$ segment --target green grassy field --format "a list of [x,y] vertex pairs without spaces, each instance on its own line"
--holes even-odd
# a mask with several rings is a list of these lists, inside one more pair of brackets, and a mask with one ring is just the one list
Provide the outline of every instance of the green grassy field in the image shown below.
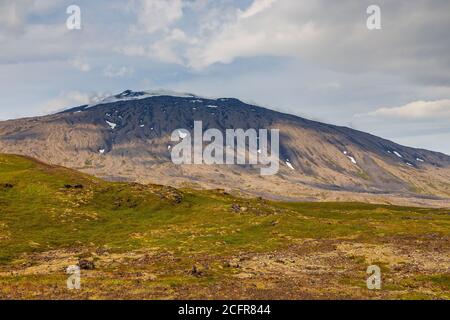
[[[40,299],[44,298],[67,299],[191,299],[198,298],[281,299],[337,299],[385,298],[392,299],[450,299],[450,210],[400,207],[354,203],[284,203],[255,199],[238,198],[219,190],[212,191],[180,190],[162,186],[107,182],[66,168],[51,166],[20,156],[0,155],[0,299]],[[67,290],[65,268],[81,259],[94,262],[94,270],[82,270],[82,290]],[[366,269],[372,263],[382,268],[383,289],[373,291],[366,288]]]

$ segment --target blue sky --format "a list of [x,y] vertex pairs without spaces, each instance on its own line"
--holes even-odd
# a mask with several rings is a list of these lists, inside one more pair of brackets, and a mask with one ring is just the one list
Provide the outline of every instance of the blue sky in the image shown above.
[[[0,120],[45,114],[66,107],[80,105],[126,89],[140,90],[163,88],[194,93],[205,96],[236,97],[278,110],[330,123],[347,126],[391,139],[402,144],[450,153],[450,38],[447,33],[450,28],[450,2],[443,0],[352,1],[310,0],[100,0],[93,1],[36,0],[0,0]],[[367,8],[372,3],[381,7],[382,29],[370,31],[366,28]],[[66,26],[66,8],[73,3],[81,8],[81,30],[68,30]]]

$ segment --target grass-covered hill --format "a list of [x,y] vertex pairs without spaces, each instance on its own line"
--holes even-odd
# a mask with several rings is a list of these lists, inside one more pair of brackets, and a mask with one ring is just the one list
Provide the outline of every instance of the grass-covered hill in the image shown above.
[[[251,298],[255,299],[344,298],[449,298],[450,214],[448,209],[411,208],[355,203],[285,203],[239,198],[220,190],[201,191],[160,186],[107,182],[66,168],[48,165],[26,157],[0,154],[0,299],[19,298],[32,299],[47,298],[132,299]],[[383,288],[379,292],[366,289],[366,269],[371,264],[380,265],[383,273]],[[82,267],[82,290],[69,291],[66,287],[65,267],[79,263]]]

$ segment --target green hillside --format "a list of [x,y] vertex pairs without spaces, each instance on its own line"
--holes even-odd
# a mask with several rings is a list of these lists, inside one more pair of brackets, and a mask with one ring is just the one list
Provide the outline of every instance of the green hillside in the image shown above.
[[[257,199],[237,198],[220,190],[211,191],[179,190],[163,186],[108,182],[65,168],[47,165],[28,158],[10,155],[0,155],[0,299],[17,298],[36,299],[45,298],[135,299],[246,298],[288,299],[311,298],[449,298],[450,210],[399,207],[353,203],[280,203]],[[94,270],[82,270],[82,290],[67,291],[65,268],[81,260],[93,262]],[[371,291],[365,287],[366,267],[377,263],[383,270],[383,290]]]

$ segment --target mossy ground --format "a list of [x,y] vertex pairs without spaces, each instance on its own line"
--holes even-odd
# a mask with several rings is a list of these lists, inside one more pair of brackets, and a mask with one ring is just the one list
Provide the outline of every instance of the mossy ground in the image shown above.
[[[285,203],[254,199],[237,198],[219,190],[214,191],[178,190],[163,186],[108,182],[64,168],[46,165],[20,156],[0,155],[0,298],[114,299],[253,298],[277,299],[324,298],[449,298],[450,210],[400,207],[354,203]],[[65,268],[68,264],[77,262],[80,257],[93,260],[96,266],[94,270],[82,271],[82,290],[67,291]],[[381,291],[372,292],[365,288],[366,267],[376,262],[381,266],[385,285]],[[195,264],[198,273],[190,272]]]

